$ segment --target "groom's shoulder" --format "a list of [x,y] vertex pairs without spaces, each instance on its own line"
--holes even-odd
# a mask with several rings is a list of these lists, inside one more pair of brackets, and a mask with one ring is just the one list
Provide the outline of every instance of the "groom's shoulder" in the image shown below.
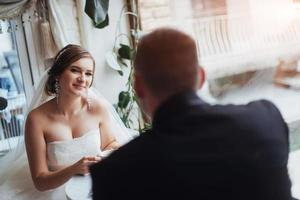
[[138,156],[148,151],[149,147],[153,148],[153,143],[155,143],[152,136],[151,132],[149,131],[150,132],[143,133],[118,149],[118,150],[112,154],[112,158],[114,156],[127,157],[127,154],[135,155],[135,159],[136,158],[140,157]]

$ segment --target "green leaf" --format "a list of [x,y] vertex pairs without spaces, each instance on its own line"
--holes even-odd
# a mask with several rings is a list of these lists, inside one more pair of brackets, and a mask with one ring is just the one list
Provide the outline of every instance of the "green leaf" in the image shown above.
[[144,128],[140,130],[141,135],[142,134],[145,133],[152,128],[152,125],[150,123],[144,122]]
[[100,29],[106,27],[109,23],[109,18],[107,14],[105,20],[97,24],[94,22],[94,25],[95,27]]
[[121,93],[120,91],[119,98],[118,107],[122,108],[126,108],[131,99],[130,94],[128,91],[122,91]]
[[85,8],[85,12],[92,20],[96,28],[103,28],[109,24],[108,10],[109,4],[109,0],[86,0]]
[[138,102],[139,100],[137,96],[135,95],[134,94],[133,99],[134,101]]
[[122,77],[124,75],[123,71],[119,70],[117,71]]
[[117,104],[113,104],[114,109],[118,112],[118,108]]
[[134,54],[134,50],[129,47],[129,46],[124,44],[120,44],[121,46],[118,51],[118,53],[121,58],[130,60],[133,59]]

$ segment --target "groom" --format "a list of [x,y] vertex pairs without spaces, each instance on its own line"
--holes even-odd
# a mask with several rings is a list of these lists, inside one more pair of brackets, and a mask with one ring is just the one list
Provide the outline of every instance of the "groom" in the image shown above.
[[205,77],[203,69],[199,67],[195,43],[191,37],[177,30],[161,28],[143,37],[139,43],[134,65],[135,71],[135,90],[144,109],[153,119],[152,129],[119,149],[109,157],[91,167],[91,172],[93,183],[93,199],[137,199],[142,200],[146,199],[157,200],[193,199],[214,200],[226,199],[231,200],[291,200],[290,187],[290,182],[287,171],[287,162],[289,150],[288,130],[278,109],[271,103],[264,100],[252,102],[246,105],[209,105],[196,95],[196,90],[202,86]]

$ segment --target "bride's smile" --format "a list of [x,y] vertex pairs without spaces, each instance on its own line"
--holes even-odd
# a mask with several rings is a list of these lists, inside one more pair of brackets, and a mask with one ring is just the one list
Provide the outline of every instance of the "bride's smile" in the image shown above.
[[[91,54],[81,46],[69,44],[58,52],[50,69],[43,75],[29,109],[30,111],[26,119],[24,138],[25,143],[20,143],[21,149],[26,147],[26,151],[21,152],[17,155],[11,154],[13,158],[17,158],[18,162],[11,175],[7,176],[7,187],[12,188],[12,192],[1,185],[3,178],[2,174],[0,177],[0,199],[66,199],[66,195],[64,191],[65,183],[78,174],[84,175],[89,173],[89,166],[98,162],[102,159],[98,156],[104,151],[115,149],[119,147],[119,140],[123,145],[133,138],[124,125],[111,104],[106,100],[92,86],[95,67],[95,61]],[[87,188],[88,193],[91,188]],[[16,193],[14,190],[21,191]],[[36,190],[45,191],[40,192]]]
[[59,78],[59,81],[63,90],[69,91],[74,94],[77,95],[85,95],[93,80],[94,68],[93,60],[89,58],[82,58],[75,62],[71,65],[63,72]]
[[[127,130],[123,124],[118,125],[117,121],[121,121],[121,119],[115,119],[111,113],[115,110],[109,107],[109,103],[95,93],[91,87],[93,81],[95,61],[89,52],[77,45],[70,44],[60,50],[54,60],[53,64],[41,82],[43,85],[39,89],[44,91],[46,95],[54,97],[44,103],[39,96],[34,101],[38,101],[38,107],[31,109],[26,119],[25,132],[25,142],[28,161],[33,185],[30,186],[30,191],[37,189],[41,191],[51,190],[55,193],[73,176],[77,174],[87,174],[89,165],[100,161],[98,156],[102,150],[114,149],[120,147],[114,135],[126,133],[126,140],[132,138],[127,136]],[[37,91],[37,94],[43,95],[42,91]],[[30,175],[26,174],[27,179],[30,180]],[[120,129],[117,128],[123,125],[124,127]],[[116,126],[112,122],[117,122]]]

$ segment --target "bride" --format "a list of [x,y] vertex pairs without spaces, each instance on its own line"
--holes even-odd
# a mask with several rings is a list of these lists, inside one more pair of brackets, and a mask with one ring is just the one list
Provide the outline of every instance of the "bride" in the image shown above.
[[[39,88],[44,88],[44,96],[41,91],[37,91],[36,97],[34,97],[30,112],[27,117],[25,128],[25,143],[27,155],[21,151],[18,156],[14,155],[6,155],[9,157],[17,157],[17,159],[11,159],[11,165],[16,165],[12,171],[8,169],[9,160],[6,166],[7,173],[0,172],[0,177],[4,179],[0,181],[0,196],[5,199],[65,199],[64,184],[73,176],[79,174],[84,175],[88,173],[88,166],[97,162],[101,162],[101,156],[103,151],[116,149],[121,145],[132,139],[132,136],[119,119],[112,106],[102,97],[90,88],[94,78],[95,62],[90,53],[78,45],[68,45],[60,50],[54,60],[54,62],[42,84],[41,83]],[[5,178],[1,177],[1,175],[6,175]],[[1,169],[2,172],[6,170]]]

